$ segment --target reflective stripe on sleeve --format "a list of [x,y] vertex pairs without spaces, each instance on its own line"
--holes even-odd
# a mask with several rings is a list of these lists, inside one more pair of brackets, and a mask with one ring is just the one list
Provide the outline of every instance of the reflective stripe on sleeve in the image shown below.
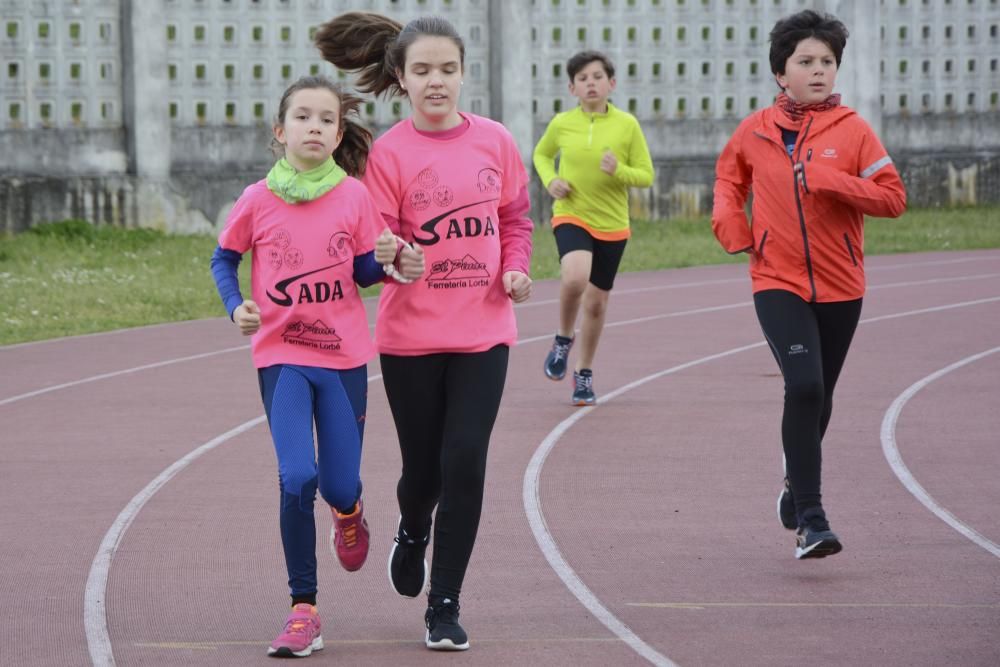
[[892,164],[892,158],[886,155],[869,166],[860,173],[860,178],[867,178],[882,168],[887,165]]

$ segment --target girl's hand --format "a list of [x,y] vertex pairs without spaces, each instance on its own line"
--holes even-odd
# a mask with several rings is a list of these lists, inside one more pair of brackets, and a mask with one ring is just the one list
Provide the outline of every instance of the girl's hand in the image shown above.
[[508,271],[503,274],[503,283],[505,291],[512,299],[516,303],[520,303],[525,301],[530,297],[532,282],[530,278],[525,274],[519,271]]
[[376,240],[375,249],[375,261],[382,265],[391,264],[395,261],[397,253],[397,241],[395,236],[391,230],[387,227]]
[[259,329],[261,325],[260,309],[254,301],[247,299],[234,310],[233,315],[233,321],[240,329],[241,333],[245,336],[250,336],[256,333]]
[[618,165],[617,159],[613,152],[608,148],[603,155],[601,160],[600,167],[601,170],[610,175],[614,175]]
[[399,273],[406,279],[410,281],[415,280],[421,276],[425,269],[425,261],[424,252],[419,244],[414,243],[411,247],[404,246],[400,254],[399,261]]
[[560,178],[554,178],[549,184],[547,188],[548,192],[556,199],[563,199],[571,194],[572,189],[568,182]]

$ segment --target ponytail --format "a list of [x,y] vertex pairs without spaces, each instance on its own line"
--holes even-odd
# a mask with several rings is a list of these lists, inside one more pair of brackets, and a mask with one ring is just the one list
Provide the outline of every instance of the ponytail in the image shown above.
[[443,37],[451,40],[459,50],[461,64],[464,68],[465,44],[451,23],[440,17],[422,17],[414,19],[404,26],[394,20],[378,14],[363,12],[350,12],[341,15],[321,26],[314,38],[323,58],[341,70],[361,72],[355,84],[359,91],[376,95],[406,96],[399,82],[399,73],[405,71],[407,49],[421,36]]
[[347,93],[340,93],[341,106],[340,121],[342,132],[342,140],[333,154],[334,159],[348,174],[357,178],[361,178],[365,171],[368,155],[371,148],[373,137],[372,132],[360,124],[360,109],[364,99]]
[[400,23],[378,14],[362,12],[349,12],[335,18],[320,27],[315,37],[315,42],[325,60],[342,70],[361,72],[355,84],[359,91],[376,95],[386,93],[390,96],[403,95],[396,72],[397,67],[402,70],[405,58],[397,65],[393,58],[393,46],[403,27]]

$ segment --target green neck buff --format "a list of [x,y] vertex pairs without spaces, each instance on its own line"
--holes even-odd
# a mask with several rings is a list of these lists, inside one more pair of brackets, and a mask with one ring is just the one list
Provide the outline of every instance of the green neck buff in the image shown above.
[[299,172],[283,158],[276,162],[268,174],[266,181],[269,190],[287,203],[294,204],[314,200],[333,189],[346,177],[346,173],[331,157],[320,165],[310,170]]

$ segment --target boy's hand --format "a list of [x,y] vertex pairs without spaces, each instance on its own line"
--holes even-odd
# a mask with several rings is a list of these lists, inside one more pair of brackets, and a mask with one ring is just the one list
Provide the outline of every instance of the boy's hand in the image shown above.
[[797,181],[798,185],[804,188],[805,186],[805,164],[801,161],[794,164],[793,168],[793,172]]
[[601,170],[610,175],[614,175],[618,165],[617,159],[613,152],[608,148],[603,155],[601,160],[600,167]]
[[375,249],[375,261],[382,265],[394,263],[397,253],[397,241],[395,236],[391,230],[387,227],[376,240]]
[[239,326],[241,333],[245,336],[250,336],[254,334],[259,330],[261,323],[260,310],[258,306],[254,301],[247,299],[234,310],[233,315],[233,321]]
[[554,178],[549,184],[547,188],[548,192],[556,199],[563,199],[571,194],[572,189],[568,182],[559,178]]
[[404,246],[400,254],[399,261],[399,273],[406,279],[412,281],[420,277],[423,273],[425,269],[425,261],[424,252],[421,246],[414,243],[411,248]]
[[519,271],[508,271],[503,274],[503,283],[505,291],[512,299],[516,303],[520,303],[526,301],[530,296],[532,281],[527,275]]

